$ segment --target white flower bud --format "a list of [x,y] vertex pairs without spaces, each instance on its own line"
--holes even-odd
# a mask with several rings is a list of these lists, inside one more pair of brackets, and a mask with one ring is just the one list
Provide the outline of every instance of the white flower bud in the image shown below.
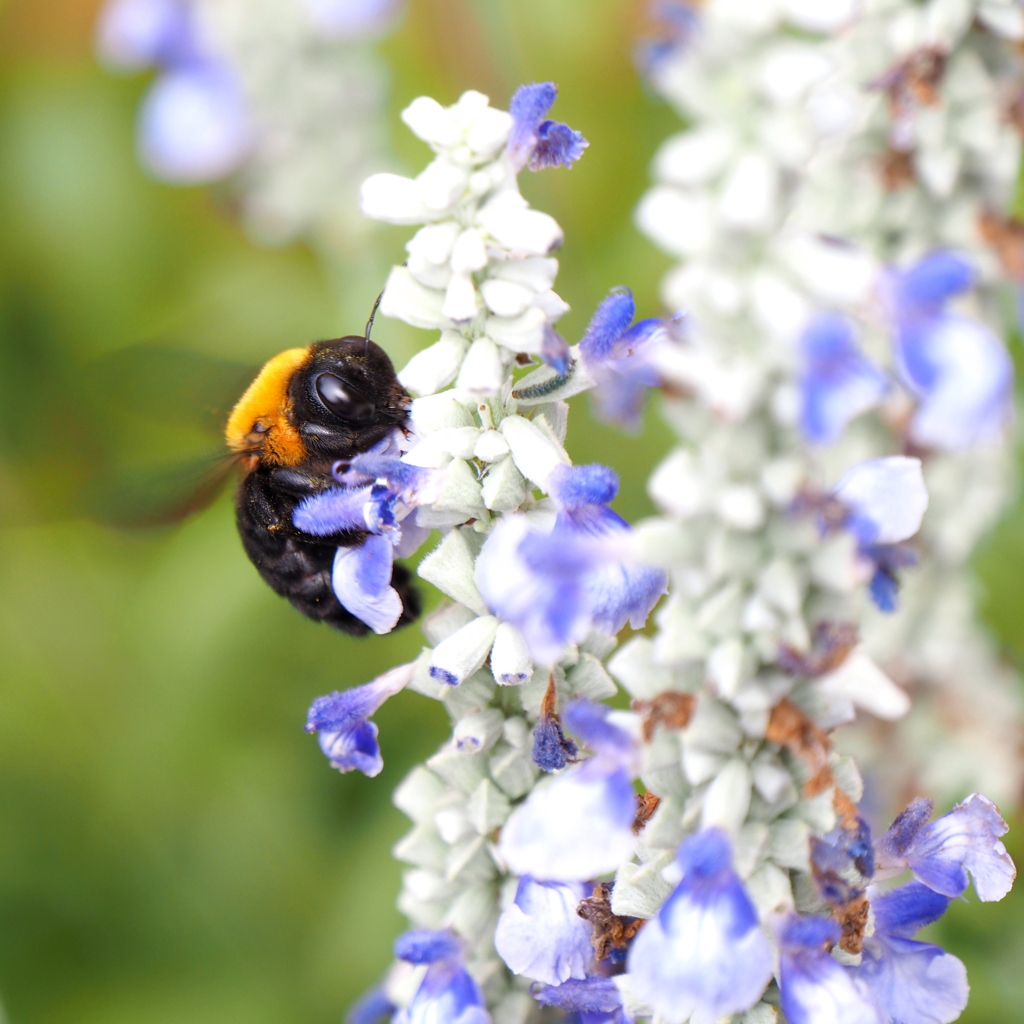
[[533,666],[525,640],[519,630],[507,623],[500,623],[497,628],[490,658],[491,668],[495,681],[501,685],[517,685],[527,682],[533,674]]
[[480,395],[490,395],[499,392],[506,374],[499,349],[489,337],[480,337],[474,340],[468,351],[459,374],[457,386],[461,389]]
[[526,481],[517,468],[512,457],[504,457],[493,463],[484,478],[481,490],[483,502],[488,509],[499,512],[507,512],[517,510],[526,498],[527,490]]
[[442,311],[443,298],[442,294],[419,283],[406,267],[393,267],[388,279],[381,302],[380,309],[381,314],[403,320],[413,326],[430,329],[448,326],[448,322]]
[[398,374],[398,379],[407,390],[417,395],[431,395],[453,382],[468,348],[468,341],[456,331],[443,331],[440,339],[432,345],[416,354]]
[[420,96],[401,112],[402,119],[417,137],[433,145],[448,147],[456,145],[462,140],[462,129],[450,112],[434,99],[426,96]]
[[389,173],[378,173],[364,180],[360,193],[360,208],[364,215],[371,218],[397,224],[415,224],[428,219],[429,214],[423,202],[417,183],[411,179]]
[[509,446],[517,467],[526,478],[543,488],[551,472],[557,466],[571,464],[567,454],[551,437],[527,419],[516,415],[507,417],[502,421],[501,430]]
[[729,761],[711,782],[705,794],[701,822],[701,828],[719,827],[734,835],[738,833],[746,818],[750,803],[752,783],[750,768],[742,758],[737,757]]

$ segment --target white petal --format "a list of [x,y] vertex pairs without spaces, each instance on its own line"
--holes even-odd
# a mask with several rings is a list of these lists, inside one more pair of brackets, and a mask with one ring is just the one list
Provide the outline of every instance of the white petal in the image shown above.
[[416,136],[431,144],[447,147],[458,145],[462,138],[462,130],[451,113],[431,97],[421,96],[414,100],[401,114],[401,118]]
[[417,192],[423,205],[435,215],[449,210],[461,196],[467,186],[467,175],[462,169],[439,157],[426,167],[416,179]]
[[488,317],[486,324],[486,333],[496,342],[514,352],[524,352],[534,355],[539,355],[543,348],[544,330],[548,319],[542,309],[532,306],[519,316],[512,318],[494,316]]
[[430,660],[430,676],[451,686],[458,685],[482,666],[494,640],[499,620],[490,615],[476,618],[436,646]]
[[360,208],[365,216],[395,224],[414,224],[429,219],[429,213],[421,198],[417,183],[411,179],[388,173],[380,173],[367,178],[363,183],[360,194]]
[[457,383],[458,387],[475,394],[485,395],[497,393],[502,387],[506,374],[497,345],[486,336],[474,340],[467,353],[460,372]]
[[469,321],[475,317],[479,309],[479,301],[476,289],[471,276],[466,273],[454,273],[447,287],[442,308],[442,313],[445,318],[457,323]]
[[451,254],[451,261],[452,269],[457,273],[466,273],[479,270],[486,266],[488,262],[486,248],[480,232],[474,229],[467,229],[460,234],[454,244]]
[[449,324],[442,312],[443,293],[430,289],[419,283],[406,267],[393,267],[388,279],[381,302],[380,311],[382,315],[400,319],[414,326],[429,329],[440,328]]
[[527,202],[518,192],[506,188],[481,208],[477,215],[477,223],[501,245],[513,251],[544,256],[560,244],[563,236],[560,226],[549,215],[529,209]]
[[481,283],[481,293],[484,301],[491,312],[502,317],[515,317],[524,312],[533,301],[537,293],[529,287],[502,279],[490,279]]
[[508,623],[500,623],[497,629],[490,657],[491,670],[497,683],[501,685],[516,685],[527,682],[533,674],[533,666],[525,639],[520,631]]
[[848,656],[838,668],[824,676],[817,683],[815,688],[835,696],[852,700],[855,704],[877,717],[887,720],[895,720],[904,716],[910,710],[911,702],[906,692],[892,681],[875,663],[863,649],[857,649]]
[[398,379],[407,390],[417,395],[431,395],[445,387],[455,379],[468,347],[468,341],[456,331],[444,331],[437,342],[416,354],[398,374]]
[[733,171],[725,183],[719,201],[719,212],[724,222],[734,227],[752,230],[768,230],[773,224],[776,216],[779,186],[777,169],[771,161],[761,154],[751,152],[738,160]]
[[516,465],[526,478],[543,488],[551,472],[558,466],[571,464],[567,453],[551,437],[527,419],[514,415],[505,418],[501,424],[501,429],[509,446]]
[[513,123],[513,117],[507,112],[488,107],[479,114],[466,133],[466,143],[474,153],[486,157],[493,156],[504,147]]
[[451,255],[454,244],[460,233],[458,224],[451,220],[427,225],[420,229],[406,245],[406,251],[412,256],[417,256],[432,264],[439,266],[447,264]]
[[923,477],[920,459],[900,456],[865,461],[852,468],[841,478],[834,491],[835,496],[849,508],[874,523],[879,529],[873,541],[880,544],[891,544],[907,539],[917,532],[928,504],[928,496]]

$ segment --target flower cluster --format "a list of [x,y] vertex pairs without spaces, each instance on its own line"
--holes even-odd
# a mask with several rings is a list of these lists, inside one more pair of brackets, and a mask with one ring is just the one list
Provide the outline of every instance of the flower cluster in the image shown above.
[[280,241],[306,231],[325,243],[341,231],[350,235],[359,223],[350,216],[359,182],[384,159],[378,127],[384,105],[384,73],[365,42],[391,28],[400,13],[401,0],[243,0],[107,0],[97,24],[97,49],[105,65],[128,72],[154,67],[158,73],[139,111],[138,148],[142,163],[159,179],[181,184],[212,182],[234,175],[247,225],[261,239]]
[[[657,182],[637,207],[638,226],[681,262],[662,282],[666,303],[687,309],[686,344],[655,359],[668,400],[668,416],[682,443],[651,480],[651,494],[669,516],[705,541],[694,545],[706,586],[722,574],[707,563],[711,537],[768,537],[777,529],[770,514],[771,487],[836,476],[854,461],[899,452],[921,458],[931,502],[915,550],[902,545],[879,547],[860,534],[856,545],[880,614],[831,606],[787,636],[792,623],[768,626],[786,646],[805,651],[819,616],[857,622],[864,652],[917,697],[898,744],[876,749],[867,731],[858,737],[865,771],[884,764],[888,792],[921,788],[950,799],[972,787],[1015,800],[1023,774],[1019,689],[975,621],[973,583],[965,562],[1004,505],[1012,470],[1006,441],[1012,410],[1012,364],[1001,339],[1007,277],[1019,279],[1010,206],[1022,146],[1010,109],[1023,81],[1016,44],[1024,35],[1024,13],[1010,0],[765,4],[757,18],[730,0],[710,0],[692,11],[690,31],[648,67],[654,84],[689,121],[689,129],[666,141],[653,162]],[[725,574],[751,599],[734,628],[700,623],[703,590],[692,599],[695,559],[684,559],[688,581],[675,598],[686,610],[665,615],[654,649],[658,664],[682,664],[726,642],[758,647],[771,602],[758,578],[768,565],[756,559]],[[796,568],[796,592],[819,604],[806,587],[843,590],[836,562],[817,556]],[[897,592],[899,569],[920,563]],[[777,621],[793,612],[774,608]]]
[[[448,109],[421,97],[402,116],[436,156],[417,178],[377,174],[362,189],[364,212],[397,223],[422,224],[385,287],[381,310],[440,335],[399,373],[414,399],[407,430],[335,471],[338,486],[302,503],[295,522],[310,533],[366,530],[363,549],[341,549],[333,582],[340,601],[382,633],[402,611],[385,570],[437,528],[442,538],[417,569],[449,599],[423,623],[429,645],[415,662],[313,704],[308,722],[335,768],[377,774],[383,763],[371,714],[403,687],[442,701],[453,720],[451,739],[397,788],[394,801],[414,822],[394,852],[408,866],[398,904],[414,928],[396,944],[396,963],[353,1020],[525,1022],[544,1006],[596,1023],[644,1019],[711,1024],[737,1013],[749,1024],[772,1020],[779,1004],[795,1024],[931,1024],[955,1019],[967,998],[959,960],[913,937],[974,879],[981,899],[1000,899],[1014,880],[998,811],[978,793],[930,825],[931,805],[913,804],[875,844],[858,805],[863,787],[856,766],[835,751],[829,732],[862,710],[889,720],[907,714],[909,698],[881,669],[859,637],[866,602],[893,609],[929,501],[919,457],[906,455],[819,462],[800,434],[802,421],[842,435],[851,403],[864,413],[895,385],[861,352],[846,316],[818,317],[803,338],[771,334],[761,353],[746,304],[731,317],[698,304],[683,317],[637,322],[630,293],[616,289],[600,304],[579,344],[570,345],[553,326],[567,306],[552,290],[562,232],[550,217],[530,209],[516,187],[518,171],[572,164],[586,144],[576,131],[547,119],[553,86],[521,88],[506,114],[471,92]],[[632,529],[611,510],[618,480],[605,466],[573,466],[565,450],[568,396],[591,389],[603,414],[635,426],[647,388],[658,385],[683,442],[650,481],[662,514]],[[892,316],[903,318],[907,347],[960,314],[945,310],[956,284],[929,290],[889,276]],[[767,239],[739,234],[720,245],[749,277]],[[665,592],[654,636],[637,634],[616,649],[616,633],[643,625]],[[885,893],[876,884],[908,869],[916,880]],[[603,704],[620,686],[633,698],[629,712]]]

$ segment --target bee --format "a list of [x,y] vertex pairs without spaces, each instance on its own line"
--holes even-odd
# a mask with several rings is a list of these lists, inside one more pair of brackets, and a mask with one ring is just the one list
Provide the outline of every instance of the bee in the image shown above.
[[[236,520],[244,550],[266,583],[307,617],[353,635],[365,635],[370,628],[340,604],[331,586],[335,548],[360,545],[369,534],[353,530],[323,537],[304,533],[293,525],[292,515],[301,500],[337,485],[331,469],[366,451],[406,423],[411,402],[384,350],[368,339],[373,315],[364,336],[347,336],[285,351],[268,361],[239,400],[227,420],[226,440],[243,473],[236,495]],[[394,565],[392,583],[405,608],[397,625],[411,623],[420,611],[420,599],[404,566]]]

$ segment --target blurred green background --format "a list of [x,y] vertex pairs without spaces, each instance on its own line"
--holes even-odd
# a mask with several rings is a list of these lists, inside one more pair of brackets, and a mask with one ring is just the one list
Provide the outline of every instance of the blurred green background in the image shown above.
[[[229,495],[179,527],[121,532],[82,517],[83,502],[102,496],[107,465],[171,463],[216,444],[217,407],[201,367],[228,381],[285,347],[361,329],[376,288],[340,301],[319,260],[302,245],[264,250],[247,241],[218,191],[173,188],[148,181],[133,158],[133,123],[145,77],[117,78],[97,69],[90,50],[97,0],[15,0],[0,9],[0,928],[0,989],[11,1024],[318,1024],[332,1021],[385,967],[402,920],[393,907],[400,869],[386,854],[405,821],[388,803],[396,782],[446,736],[440,709],[414,694],[402,694],[378,714],[386,767],[377,780],[333,773],[302,728],[306,706],[318,694],[364,681],[417,651],[418,632],[358,642],[309,623],[267,590],[245,558],[234,531]],[[576,169],[526,177],[525,194],[559,220],[566,232],[558,290],[575,308],[562,324],[573,340],[609,286],[632,285],[642,314],[656,312],[656,285],[667,263],[631,226],[631,209],[647,183],[647,161],[678,119],[640,86],[629,60],[639,9],[627,0],[413,0],[401,29],[381,47],[395,72],[390,107],[395,152],[410,169],[421,167],[428,153],[398,122],[398,110],[423,91],[447,103],[472,86],[504,102],[519,82],[554,78],[562,88],[556,115],[584,132],[592,146]],[[964,1021],[1018,1021],[1024,990],[1024,897],[1019,892],[997,906],[956,905],[943,925],[943,940],[968,963],[975,995]],[[988,615],[1009,658],[1024,660],[1024,516],[1016,509],[980,556]],[[578,403],[568,438],[574,459],[610,462],[624,478],[618,509],[630,518],[648,511],[642,481],[669,441],[653,418],[637,440],[592,424]],[[157,361],[129,388],[119,375],[124,351],[143,342],[196,354],[198,370],[178,364],[169,386]],[[365,257],[383,265],[400,259],[406,229],[379,231]],[[400,359],[426,337],[382,320],[375,336]]]

